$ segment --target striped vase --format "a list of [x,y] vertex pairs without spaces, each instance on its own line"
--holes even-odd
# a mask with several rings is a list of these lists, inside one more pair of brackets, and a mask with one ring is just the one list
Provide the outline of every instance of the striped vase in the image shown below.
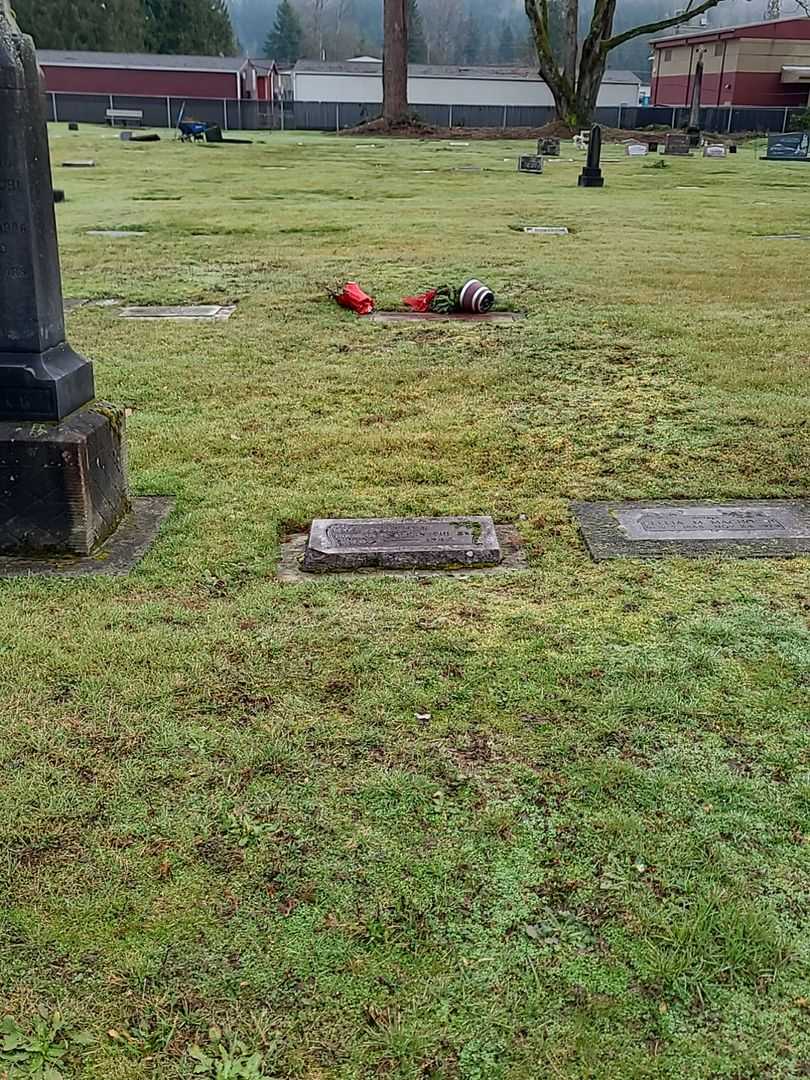
[[477,314],[487,312],[494,306],[495,296],[491,289],[478,280],[472,279],[464,284],[459,293],[459,308],[463,311]]

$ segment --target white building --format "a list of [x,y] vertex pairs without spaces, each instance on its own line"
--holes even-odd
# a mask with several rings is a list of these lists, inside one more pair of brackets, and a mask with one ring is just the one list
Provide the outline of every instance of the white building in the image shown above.
[[[408,85],[410,105],[532,107],[553,106],[553,96],[535,69],[500,66],[482,67],[410,65]],[[293,98],[296,103],[354,103],[377,104],[383,101],[382,62],[349,61],[341,62],[299,61],[292,72]],[[597,103],[598,107],[638,105],[640,80],[633,72],[608,70],[602,82]]]

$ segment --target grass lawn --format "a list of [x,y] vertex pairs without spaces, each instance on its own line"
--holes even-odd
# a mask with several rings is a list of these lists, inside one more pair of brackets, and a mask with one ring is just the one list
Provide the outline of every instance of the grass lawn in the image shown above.
[[[570,499],[806,497],[810,470],[808,241],[760,239],[757,234],[810,233],[810,167],[759,161],[750,145],[729,160],[669,159],[664,170],[605,148],[605,190],[578,190],[571,147],[538,178],[515,173],[516,143],[377,143],[325,135],[259,135],[252,146],[127,145],[102,129],[51,129],[55,176],[70,200],[57,208],[66,296],[158,303],[239,302],[227,323],[120,322],[114,309],[83,307],[69,316],[70,341],[95,360],[99,395],[128,406],[132,491],[176,495],[177,508],[151,552],[128,579],[0,581],[0,866],[0,1014],[7,1013],[0,1076],[32,1077],[45,1059],[76,1080],[327,1078],[783,1080],[810,1075],[810,781],[810,560],[589,561],[568,509]],[[275,581],[279,541],[317,516],[478,514],[518,524],[530,554],[530,572],[465,578]],[[514,326],[381,326],[361,323],[326,297],[324,283],[356,279],[387,308],[407,294],[476,275],[529,319]],[[569,225],[570,237],[523,236],[509,224]],[[85,234],[94,228],[144,229],[144,237],[114,240]],[[70,157],[95,157],[94,170],[62,170]]]

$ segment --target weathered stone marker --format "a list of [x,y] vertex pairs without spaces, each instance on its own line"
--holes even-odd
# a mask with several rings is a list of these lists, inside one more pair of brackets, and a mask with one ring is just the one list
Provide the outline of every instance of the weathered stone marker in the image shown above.
[[502,554],[492,517],[461,516],[459,517],[408,519],[317,519],[312,523],[303,563],[304,571],[314,573],[353,571],[373,568],[389,570],[467,568],[496,566],[501,562]]
[[538,156],[556,157],[560,156],[561,141],[559,137],[548,136],[539,138],[537,144],[537,152]]
[[660,557],[669,555],[694,556],[721,554],[731,557],[782,557],[810,552],[810,500],[774,500],[709,503],[685,502],[575,503],[572,508],[594,559],[618,557]]
[[676,132],[670,132],[665,135],[664,151],[665,155],[688,156],[690,153],[691,142],[688,134]]
[[588,145],[588,152],[587,163],[584,167],[578,179],[578,187],[604,187],[604,179],[600,169],[601,147],[602,139],[600,125],[594,125],[591,130]]
[[518,159],[518,164],[517,168],[520,173],[542,174],[543,170],[543,158],[538,155],[521,155]]
[[46,125],[39,77],[32,40],[18,32],[5,0],[0,0],[0,551],[6,554],[50,551],[85,554],[112,531],[128,509],[122,411],[105,406],[93,406],[94,384],[92,365],[66,343],[64,315]]

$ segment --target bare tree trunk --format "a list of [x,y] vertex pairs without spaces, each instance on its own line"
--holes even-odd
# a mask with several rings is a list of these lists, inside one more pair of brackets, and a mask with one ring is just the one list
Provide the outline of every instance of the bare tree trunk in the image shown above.
[[407,0],[384,0],[384,10],[383,117],[390,126],[406,121],[408,117],[408,44],[407,21]]

